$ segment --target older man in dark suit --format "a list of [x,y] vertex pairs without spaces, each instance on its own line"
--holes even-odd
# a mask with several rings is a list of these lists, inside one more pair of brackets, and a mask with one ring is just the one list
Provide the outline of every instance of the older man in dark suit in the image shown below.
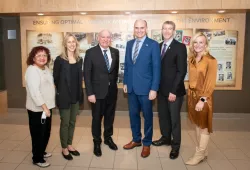
[[118,89],[117,88],[117,84],[119,65],[119,52],[117,49],[110,47],[111,41],[111,33],[107,30],[102,30],[98,35],[98,45],[86,51],[86,54],[84,62],[84,76],[86,91],[88,97],[88,101],[91,102],[92,110],[92,133],[94,145],[94,153],[97,157],[102,155],[101,146],[102,139],[101,138],[101,127],[102,117],[104,117],[104,143],[109,146],[109,148],[113,150],[118,150],[117,145],[113,142],[112,138],[113,132],[113,124],[114,120]]

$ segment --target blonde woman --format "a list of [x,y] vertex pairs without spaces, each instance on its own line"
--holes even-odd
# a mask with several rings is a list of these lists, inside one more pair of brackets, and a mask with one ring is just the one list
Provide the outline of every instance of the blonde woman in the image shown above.
[[189,69],[189,78],[188,101],[188,110],[189,120],[196,125],[196,129],[197,145],[195,154],[185,163],[188,165],[195,165],[202,161],[206,158],[208,153],[207,148],[211,131],[212,133],[212,126],[213,108],[212,97],[216,82],[217,70],[217,62],[215,58],[209,54],[208,45],[208,40],[206,36],[202,33],[197,33],[193,38],[190,48]]
[[79,45],[76,38],[73,34],[68,34],[64,37],[63,44],[63,50],[61,55],[56,58],[54,65],[53,75],[56,88],[56,104],[59,109],[61,121],[60,128],[60,137],[62,149],[62,154],[65,159],[69,160],[73,159],[72,155],[79,156],[80,154],[72,145],[73,136],[75,127],[76,117],[79,110],[79,104],[83,103],[82,77],[82,68],[83,60],[79,56]]

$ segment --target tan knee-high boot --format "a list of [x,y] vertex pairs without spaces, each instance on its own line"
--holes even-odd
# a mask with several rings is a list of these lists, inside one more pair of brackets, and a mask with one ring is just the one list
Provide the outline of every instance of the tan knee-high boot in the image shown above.
[[[200,129],[197,125],[196,127],[196,151],[198,149],[200,141],[200,133],[201,135]],[[208,153],[208,146],[205,151],[205,159],[207,159]],[[194,155],[193,156],[188,159],[192,159]]]
[[202,134],[201,133],[200,138],[199,147],[196,148],[196,151],[193,157],[186,162],[185,164],[190,165],[197,165],[197,164],[205,159],[205,151],[207,147],[209,141],[210,135]]
[[[195,131],[196,135],[196,136],[195,140],[196,139],[195,143],[196,147],[196,151],[199,146],[200,138],[200,129],[197,125]],[[189,158],[189,160],[193,158],[194,154],[193,156]]]
[[[196,137],[197,143],[196,147],[199,147],[200,137],[201,133],[200,128],[196,126]],[[205,151],[205,159],[207,159],[208,153],[208,146]]]
[[197,148],[199,146],[200,138],[200,128],[196,126],[196,134],[197,146],[196,144]]

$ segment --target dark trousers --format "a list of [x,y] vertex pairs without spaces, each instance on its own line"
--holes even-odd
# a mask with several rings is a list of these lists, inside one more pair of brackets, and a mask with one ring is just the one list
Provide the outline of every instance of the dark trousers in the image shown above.
[[170,142],[171,141],[171,137],[172,135],[172,139],[171,146],[172,144],[172,149],[177,150],[181,149],[180,148],[181,140],[181,125],[180,112],[183,101],[183,96],[181,97],[176,97],[176,100],[173,102],[168,101],[168,96],[164,96],[163,94],[159,93],[158,96],[158,105],[159,121],[161,133],[164,138]]
[[146,146],[150,146],[152,142],[153,128],[153,118],[152,101],[148,99],[148,95],[137,95],[133,92],[132,92],[128,94],[129,114],[130,118],[130,122],[132,133],[134,143],[135,142],[141,142],[141,136],[142,138],[141,131],[141,121],[140,112],[142,111],[144,119],[144,138],[142,141],[143,145]]
[[29,123],[29,127],[32,141],[32,150],[33,156],[32,158],[34,163],[43,162],[44,162],[44,153],[46,149],[50,136],[51,129],[52,111],[53,110],[50,110],[51,114],[51,116],[46,118],[46,120],[43,125],[41,121],[42,112],[35,112],[28,110]]
[[116,99],[110,99],[108,96],[104,98],[106,99],[97,99],[96,102],[91,104],[92,108],[92,134],[94,143],[100,143],[102,142],[101,135],[101,127],[102,119],[104,116],[104,140],[108,140],[113,134],[113,126],[115,113],[116,103]]

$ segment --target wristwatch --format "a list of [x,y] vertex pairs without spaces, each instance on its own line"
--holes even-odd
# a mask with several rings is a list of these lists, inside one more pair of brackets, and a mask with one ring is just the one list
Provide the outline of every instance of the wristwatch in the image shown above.
[[203,102],[207,101],[203,98],[201,98],[199,99]]

